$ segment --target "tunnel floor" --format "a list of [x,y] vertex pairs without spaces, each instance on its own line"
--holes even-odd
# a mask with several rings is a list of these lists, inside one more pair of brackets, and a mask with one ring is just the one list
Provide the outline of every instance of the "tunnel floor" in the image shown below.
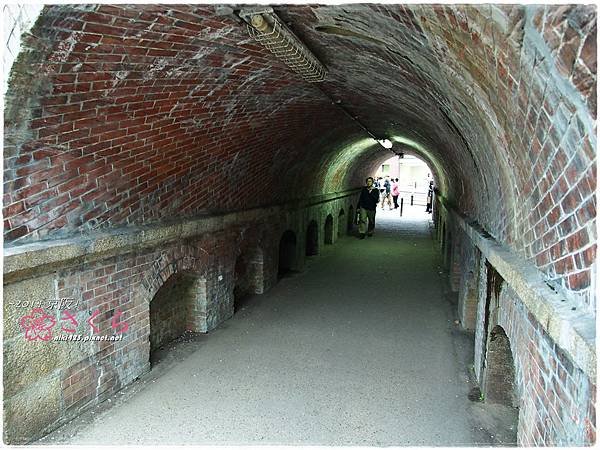
[[283,279],[267,293],[250,297],[235,316],[207,335],[186,335],[155,356],[157,361],[151,371],[107,401],[37,442],[41,444],[247,444],[407,446],[509,445],[495,427],[501,421],[467,398],[473,384],[468,367],[472,357],[472,336],[459,331],[454,315],[455,308],[445,292],[446,275],[442,272],[440,259],[431,236],[431,216],[420,212],[421,207],[408,208],[405,217],[399,220],[398,213],[378,210],[375,237],[363,240],[347,236],[309,260],[306,270]]

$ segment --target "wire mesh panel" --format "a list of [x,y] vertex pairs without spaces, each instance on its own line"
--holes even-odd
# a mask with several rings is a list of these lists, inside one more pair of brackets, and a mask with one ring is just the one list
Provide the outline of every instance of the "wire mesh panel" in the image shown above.
[[248,24],[248,30],[250,35],[258,42],[269,50],[305,80],[311,82],[319,82],[324,81],[327,75],[327,70],[293,34],[284,27],[274,16],[270,15],[269,25],[266,32],[261,31]]

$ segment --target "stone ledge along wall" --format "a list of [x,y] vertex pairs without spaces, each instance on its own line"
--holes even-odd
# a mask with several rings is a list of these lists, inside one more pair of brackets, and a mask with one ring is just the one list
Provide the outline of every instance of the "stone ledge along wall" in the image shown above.
[[[596,317],[596,149],[597,11],[591,5],[291,5],[273,8],[328,69],[327,79],[318,85],[306,83],[250,37],[244,25],[211,5],[85,5],[45,5],[31,29],[21,36],[20,51],[6,75],[4,153],[4,242],[10,247],[19,247],[152,224],[177,228],[172,222],[247,210],[355,189],[393,152],[384,150],[372,137],[389,138],[395,151],[420,156],[432,168],[438,194],[452,205],[453,214],[434,215],[444,233],[446,259],[453,263],[453,289],[463,288],[459,245],[476,245],[461,237],[461,230],[470,237],[555,342],[595,386],[595,375],[587,367],[596,332],[577,325]],[[33,387],[11,397],[14,410],[36,402],[63,403],[58,386],[45,396]],[[56,278],[44,272],[41,287],[23,286],[33,295],[60,295]],[[59,247],[86,264],[86,253],[105,252],[103,238],[87,251]],[[123,346],[145,355],[147,342],[126,341],[93,345]],[[59,374],[32,361],[36,373],[44,373],[52,387],[61,384]],[[79,380],[111,380],[109,369],[97,369]],[[41,408],[37,430],[54,420],[48,408]],[[557,294],[574,310],[571,318],[554,304]],[[526,281],[513,274],[523,264],[537,281]],[[497,243],[510,256],[487,251],[486,241]],[[304,248],[305,234],[297,234],[297,252]],[[521,442],[540,442],[524,430]],[[219,298],[230,298],[230,285],[219,292]],[[277,277],[268,269],[265,284],[273,283]],[[227,316],[228,299],[216,315]],[[98,320],[107,326],[113,318],[103,314]],[[107,294],[95,287],[92,299]],[[234,273],[234,261],[227,261],[228,273]],[[128,381],[131,362],[121,375]],[[274,249],[263,262],[272,265]],[[545,377],[543,389],[555,389]],[[558,436],[544,428],[542,436]],[[468,228],[460,216],[477,226]],[[556,331],[564,324],[570,334]],[[324,223],[318,219],[321,240]],[[90,356],[84,345],[79,354]],[[463,302],[473,296],[459,295]]]
[[[578,306],[561,291],[557,292],[549,287],[539,270],[496,243],[491,236],[459,216],[439,196],[436,203],[437,213],[461,240],[460,248],[471,248],[454,257],[461,259],[460,270],[463,277],[472,277],[473,284],[461,283],[458,294],[468,305],[459,302],[458,315],[461,323],[467,323],[472,309],[476,310],[474,371],[480,386],[485,383],[487,366],[490,359],[488,352],[492,330],[499,324],[507,335],[514,364],[513,393],[519,417],[517,434],[518,444],[524,446],[559,446],[592,445],[596,439],[596,357],[594,341],[595,331],[594,318],[577,310]],[[505,386],[487,386],[488,389],[510,389]],[[449,262],[447,268],[451,273],[457,267]],[[498,259],[508,260],[511,264],[498,264]],[[480,256],[478,262],[473,261],[473,254]],[[442,236],[437,237],[440,248]],[[549,299],[539,298],[545,293]],[[476,275],[470,273],[478,267]]]
[[[233,295],[235,262],[247,247],[261,249],[265,256],[261,278],[252,289],[266,291],[277,277],[279,240],[285,230],[292,230],[301,242],[305,237],[307,216],[324,226],[326,216],[356,203],[356,193],[296,210],[261,210],[257,215],[265,219],[257,221],[242,220],[234,214],[227,217],[229,225],[199,220],[197,226],[210,231],[181,238],[181,228],[155,227],[153,236],[142,244],[123,245],[132,235],[151,231],[121,230],[118,234],[88,236],[88,240],[97,243],[103,240],[103,245],[94,252],[86,242],[81,240],[55,241],[46,245],[24,246],[5,257],[4,312],[4,438],[7,443],[26,443],[38,438],[128,385],[150,368],[150,303],[163,286],[179,276],[201,279],[203,287],[194,300],[200,302],[185,317],[185,330],[204,332],[212,330],[233,314]],[[21,317],[32,314],[33,304],[39,304],[46,318],[51,340],[29,340],[20,324]],[[56,336],[123,336],[120,340],[90,341],[55,341]],[[82,258],[74,257],[69,246],[87,249]],[[50,300],[55,298],[73,302],[48,307]],[[297,266],[303,266],[304,254],[299,252]],[[41,261],[45,258],[54,262],[32,265],[31,261]],[[24,270],[13,270],[24,262]],[[102,250],[112,245],[109,255]]]

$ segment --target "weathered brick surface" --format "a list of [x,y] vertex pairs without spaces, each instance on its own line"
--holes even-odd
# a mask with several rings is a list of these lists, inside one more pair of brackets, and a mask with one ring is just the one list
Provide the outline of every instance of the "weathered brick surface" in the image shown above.
[[[75,235],[95,230],[269,205],[358,186],[387,156],[347,114],[357,119],[375,135],[394,139],[396,148],[421,155],[434,171],[438,189],[461,212],[514,252],[534,264],[548,281],[591,315],[596,309],[596,133],[597,29],[596,8],[588,5],[293,5],[274,8],[330,70],[327,81],[318,86],[305,83],[249,38],[244,28],[228,18],[216,16],[212,5],[54,5],[45,7],[30,34],[24,35],[21,52],[12,68],[5,103],[3,234],[8,245]],[[206,326],[231,313],[233,289],[257,290],[262,275],[263,291],[276,282],[277,245],[244,247],[237,272],[236,254],[214,236],[213,252],[223,254],[224,284],[207,277],[207,290],[218,289],[217,308],[207,309]],[[142,258],[139,263],[118,260],[103,276],[75,281],[66,276],[64,289],[82,289],[81,296],[104,309],[103,327],[118,304],[144,315],[123,289],[155,262]],[[308,224],[315,219],[318,232],[317,249],[331,240],[325,230],[325,215],[308,213],[301,220],[266,228],[253,238],[275,243],[286,228],[295,232],[298,265],[303,265]],[[437,211],[434,215],[454,290],[464,283],[459,249],[466,246],[449,218]],[[115,376],[109,367],[87,369],[82,379],[119,386],[143,367],[129,358]],[[564,435],[559,431],[546,432],[541,423],[523,432],[524,442],[538,442]],[[127,346],[128,354],[147,354],[147,334],[105,347]],[[135,280],[157,290],[173,270],[168,264],[151,279]],[[82,385],[69,393],[75,409],[93,397]],[[317,27],[335,24],[351,31],[353,36],[330,33]],[[479,294],[485,291],[485,264],[479,264]],[[353,210],[345,204],[347,224],[352,224]],[[340,212],[331,210],[334,230]],[[482,353],[486,336],[476,335]]]
[[[13,68],[7,95],[5,153],[5,240],[25,241],[101,227],[156,220],[214,210],[232,210],[355,186],[381,154],[376,144],[345,158],[343,151],[365,135],[330,99],[337,101],[376,135],[400,136],[418,143],[417,153],[430,160],[445,194],[499,240],[536,263],[546,275],[593,309],[591,260],[595,258],[595,222],[596,12],[592,6],[482,5],[478,6],[424,5],[285,6],[276,10],[327,65],[330,75],[322,87],[329,99],[314,86],[302,82],[262,48],[249,40],[244,28],[227,18],[215,16],[213,6],[110,5],[47,6]],[[355,39],[315,30],[317,24],[350,23]]]
[[458,314],[462,327],[469,330],[475,330],[476,326],[478,300],[478,296],[479,274],[480,276],[479,266],[481,259],[481,253],[477,247],[472,246],[466,236],[461,237],[462,244],[458,250],[460,253],[456,258],[460,260],[459,267],[459,271],[460,277],[458,289]]
[[528,313],[513,290],[508,286],[501,294],[498,322],[507,332],[515,360],[516,378],[520,400],[519,407],[519,444],[525,446],[553,446],[590,445],[595,442],[595,402],[593,392],[597,389],[591,381],[550,338],[539,323]]
[[[169,242],[147,249],[132,249],[116,256],[101,258],[62,269],[53,273],[56,296],[76,300],[67,312],[79,322],[76,326],[60,320],[58,327],[73,328],[75,335],[123,335],[121,340],[84,342],[86,352],[72,353],[67,362],[53,361],[60,376],[61,409],[57,421],[32,428],[26,418],[21,421],[25,434],[9,427],[4,431],[7,442],[26,442],[41,435],[44,431],[68,420],[123,388],[149,369],[150,351],[187,331],[209,332],[233,315],[235,288],[240,287],[251,293],[263,293],[277,282],[280,240],[285,231],[291,230],[298,240],[297,251],[293,257],[294,269],[302,269],[306,257],[304,250],[308,223],[316,222],[319,233],[317,250],[323,247],[327,218],[338,218],[357,201],[356,194],[316,203],[302,208],[282,208],[280,214],[267,209],[258,221],[231,221],[219,231],[200,235],[182,241]],[[12,343],[24,341],[23,330],[19,329],[4,340],[5,360],[18,367],[30,364],[31,352],[17,353]],[[10,397],[16,397],[33,386],[10,379]],[[66,313],[57,310],[55,314],[58,322]],[[70,346],[73,342],[53,342],[57,346]],[[238,268],[241,260],[247,264],[245,271]],[[54,335],[71,334],[55,329]],[[40,342],[24,342],[32,347]],[[126,323],[127,329],[123,330],[121,323]],[[340,225],[333,223],[332,229]]]
[[[200,331],[190,324],[190,318],[196,318],[198,322],[205,323],[207,290],[206,289],[206,281],[201,278],[186,273],[172,274],[149,304],[150,334],[150,350],[153,351],[172,341],[187,331]],[[200,311],[194,311],[196,307]]]
[[[459,295],[458,315],[465,328],[466,304],[471,299],[470,306],[476,308],[474,344],[474,369],[476,377],[486,395],[492,394],[490,401],[504,401],[507,405],[510,399],[519,408],[518,431],[518,444],[525,446],[556,446],[593,445],[596,440],[595,401],[596,382],[578,366],[567,352],[552,339],[544,327],[528,309],[516,290],[523,286],[514,287],[503,279],[467,235],[463,234],[461,247],[457,256],[461,261],[462,280]],[[502,328],[509,342],[512,361],[512,379],[507,379],[511,372],[506,360],[501,359],[499,368],[497,354],[491,354],[490,349],[496,353],[498,349],[489,339],[498,326]],[[443,229],[458,227],[452,225],[453,217],[445,206],[437,202],[433,217],[437,230],[437,241],[442,251]],[[478,281],[470,293],[467,279]],[[510,396],[505,396],[511,385],[515,387]],[[478,271],[474,278],[471,273],[475,267]],[[448,258],[443,252],[440,258]],[[479,231],[486,237],[484,229]],[[478,262],[472,261],[476,255]]]

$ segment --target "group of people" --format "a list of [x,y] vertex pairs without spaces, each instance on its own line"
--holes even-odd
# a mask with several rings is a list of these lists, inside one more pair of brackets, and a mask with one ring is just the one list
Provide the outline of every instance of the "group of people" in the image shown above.
[[[398,198],[400,194],[399,183],[398,184],[399,178],[390,179],[387,175],[384,180],[383,177],[378,177],[374,182],[374,186],[379,190],[381,199],[381,208],[385,210],[385,206],[386,200],[388,204],[389,210],[396,209],[399,207],[398,202]],[[392,209],[392,199],[394,205]]]
[[[362,188],[357,207],[357,220],[359,232],[359,238],[372,237],[375,225],[375,217],[377,206],[381,200],[381,208],[385,210],[385,203],[387,199],[389,210],[395,209],[399,207],[397,201],[400,193],[399,189],[398,178],[393,179],[378,177],[377,181],[373,177],[366,178],[366,185]],[[433,193],[434,189],[433,184],[430,180],[427,198],[426,212],[432,213]],[[394,207],[392,208],[390,197],[393,201]]]

